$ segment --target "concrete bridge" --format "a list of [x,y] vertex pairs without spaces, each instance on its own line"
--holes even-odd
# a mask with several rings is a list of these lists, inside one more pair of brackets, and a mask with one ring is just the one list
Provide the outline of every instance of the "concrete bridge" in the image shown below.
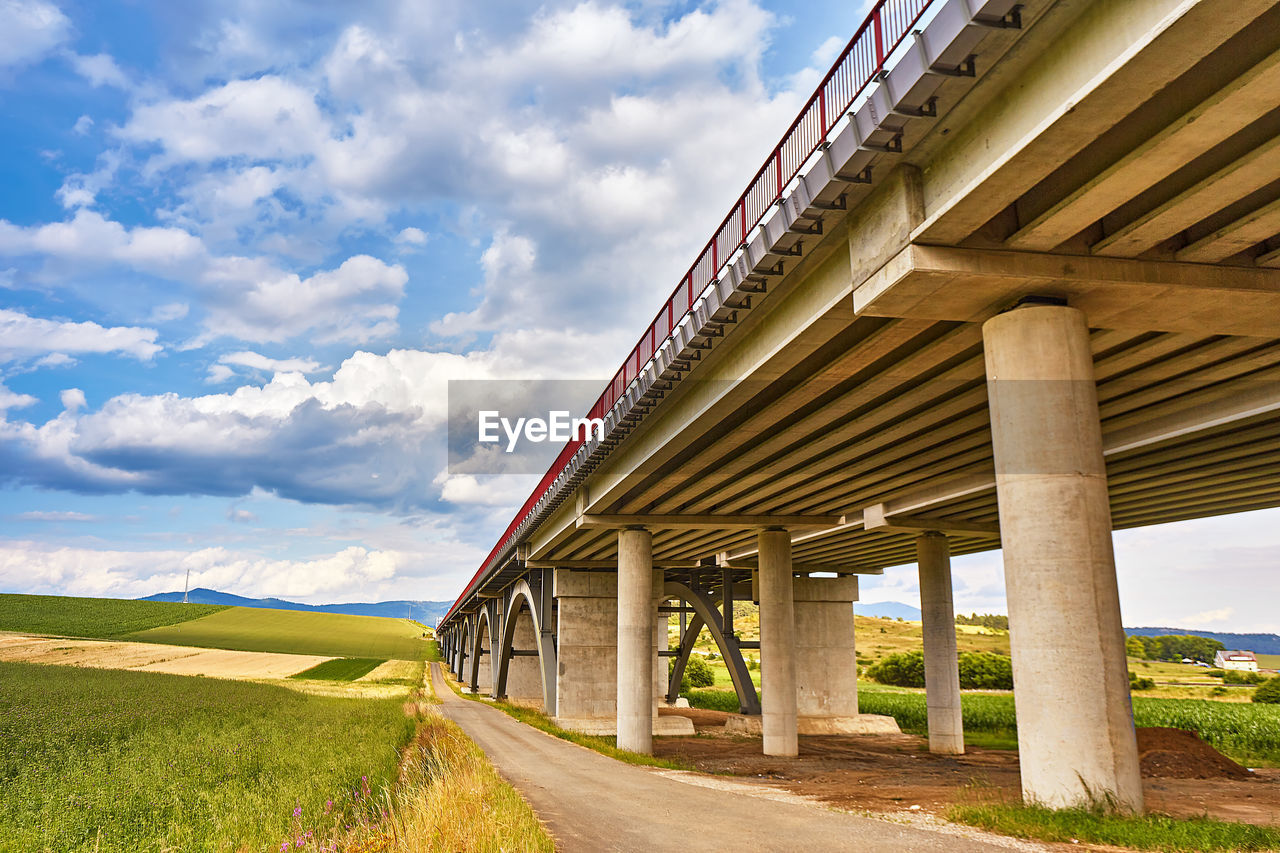
[[[1057,807],[1105,798],[1124,811],[1143,809],[1111,530],[1280,505],[1280,105],[1280,7],[1250,0],[899,0],[879,4],[645,333],[590,415],[606,418],[606,437],[567,445],[439,627],[449,665],[476,691],[538,703],[568,727],[616,734],[620,747],[647,753],[674,718],[656,715],[660,696],[673,697],[696,631],[707,627],[734,675],[745,728],[759,727],[767,755],[794,756],[803,732],[873,731],[883,723],[858,716],[852,607],[860,574],[918,562],[924,624],[930,749],[963,751],[949,556],[1003,547],[1025,799]],[[749,599],[759,603],[762,701],[757,702],[734,631],[732,602]],[[677,611],[686,627],[678,648],[666,649],[666,617]],[[668,684],[660,656],[678,660]]]

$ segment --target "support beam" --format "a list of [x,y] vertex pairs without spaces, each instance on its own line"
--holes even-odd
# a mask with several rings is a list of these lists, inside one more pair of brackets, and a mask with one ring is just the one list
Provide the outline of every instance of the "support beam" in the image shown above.
[[780,529],[764,529],[758,533],[760,614],[761,680],[764,754],[772,756],[793,757],[798,755],[798,744],[794,604],[790,533]]
[[577,518],[576,525],[578,529],[623,529],[637,527],[649,529],[709,529],[713,530],[734,529],[754,529],[763,527],[822,528],[840,524],[843,517],[828,515],[746,515],[682,514],[628,515],[583,514]]
[[945,535],[928,531],[917,538],[917,550],[923,633],[927,718],[930,751],[937,754],[964,754],[964,742],[959,680],[956,629],[948,540]]
[[890,516],[886,514],[885,504],[878,504],[866,508],[863,512],[864,529],[871,531],[880,530],[886,532],[916,532],[923,531],[964,533],[998,537],[999,533],[998,524],[975,522],[957,519],[934,518],[922,516]]
[[622,749],[645,754],[652,754],[653,704],[653,639],[655,610],[653,592],[652,544],[650,531],[643,529],[627,528],[619,531],[617,651],[617,746]]
[[1013,310],[987,321],[983,327],[1010,625],[1023,799],[1056,808],[1098,804],[1128,812],[1142,812],[1143,801],[1112,543],[1108,492],[1088,327],[1083,313],[1070,307],[1044,305]]

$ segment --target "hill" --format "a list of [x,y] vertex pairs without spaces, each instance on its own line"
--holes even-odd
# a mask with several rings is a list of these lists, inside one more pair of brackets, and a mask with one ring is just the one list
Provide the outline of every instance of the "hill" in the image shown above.
[[1139,627],[1124,629],[1127,635],[1148,636],[1179,635],[1189,635],[1205,637],[1220,641],[1229,649],[1239,649],[1252,651],[1256,653],[1274,655],[1280,654],[1280,635],[1272,633],[1242,633],[1220,632],[1170,627]]
[[[329,613],[402,619],[409,618],[430,626],[446,613],[453,601],[427,601],[397,600],[378,602],[311,605],[275,598],[250,598],[204,588],[197,588],[189,592],[189,601],[194,604],[202,604]],[[141,601],[182,602],[183,592],[166,592],[144,597]]]
[[211,604],[179,605],[128,600],[36,595],[0,594],[0,630],[37,634],[104,639],[116,638],[130,633],[192,620],[214,613],[224,608]]
[[900,618],[907,621],[920,621],[922,617],[921,610],[916,607],[898,602],[858,603],[854,604],[855,614],[862,616],[892,619]]

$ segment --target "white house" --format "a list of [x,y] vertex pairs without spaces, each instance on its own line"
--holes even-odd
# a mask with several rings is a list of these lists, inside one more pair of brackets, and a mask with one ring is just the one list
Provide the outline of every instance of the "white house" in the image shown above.
[[1254,653],[1250,651],[1234,650],[1220,650],[1215,654],[1214,666],[1221,669],[1257,672],[1259,668]]

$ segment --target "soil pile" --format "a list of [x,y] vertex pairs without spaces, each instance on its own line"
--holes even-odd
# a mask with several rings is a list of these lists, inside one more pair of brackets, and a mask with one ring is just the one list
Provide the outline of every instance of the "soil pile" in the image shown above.
[[1253,776],[1247,769],[1228,758],[1200,739],[1196,732],[1174,728],[1153,727],[1136,729],[1141,772],[1144,777],[1192,779],[1249,779]]

